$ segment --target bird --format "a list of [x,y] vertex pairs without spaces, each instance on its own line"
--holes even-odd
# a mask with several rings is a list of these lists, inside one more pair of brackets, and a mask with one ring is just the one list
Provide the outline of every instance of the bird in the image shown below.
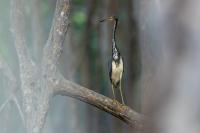
[[124,102],[124,100],[122,92],[121,83],[124,70],[123,58],[122,57],[116,43],[116,32],[118,24],[118,18],[115,16],[111,16],[105,19],[100,20],[100,22],[104,22],[106,20],[112,21],[114,22],[112,32],[112,56],[110,61],[109,62],[109,76],[112,87],[113,97],[114,97],[114,101],[116,100],[115,91],[115,89],[119,88],[121,97],[122,104],[126,104]]

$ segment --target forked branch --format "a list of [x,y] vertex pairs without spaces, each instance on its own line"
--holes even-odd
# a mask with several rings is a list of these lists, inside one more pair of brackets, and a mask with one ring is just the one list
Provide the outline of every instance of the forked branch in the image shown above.
[[[54,96],[57,95],[69,96],[87,103],[109,113],[125,122],[133,127],[137,129],[143,129],[145,122],[145,117],[130,108],[119,103],[115,102],[111,99],[86,88],[79,85],[71,82],[67,80],[57,71],[56,64],[62,52],[63,47],[62,45],[64,41],[68,27],[69,23],[69,0],[58,0],[56,5],[56,9],[51,29],[47,43],[44,49],[43,55],[42,66],[38,65],[39,66],[30,67],[29,58],[30,58],[27,51],[25,40],[25,36],[23,33],[23,25],[21,22],[22,18],[22,8],[20,5],[21,0],[12,0],[12,7],[13,26],[15,38],[15,44],[17,51],[21,68],[25,71],[20,71],[21,75],[21,82],[22,82],[21,86],[24,90],[24,92],[30,92],[28,93],[24,93],[24,108],[25,109],[27,118],[25,118],[28,124],[26,124],[28,130],[32,133],[40,133],[44,125],[47,113],[49,108],[49,104],[51,97],[51,90],[53,90]],[[35,77],[40,77],[39,82]],[[40,72],[35,73],[38,69]],[[40,97],[35,99],[35,96]],[[38,88],[41,89],[38,92]]]

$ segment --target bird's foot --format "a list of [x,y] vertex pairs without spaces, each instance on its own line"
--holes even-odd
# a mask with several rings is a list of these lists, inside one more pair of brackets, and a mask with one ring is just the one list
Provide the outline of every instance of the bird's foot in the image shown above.
[[126,105],[124,103],[120,104],[124,107],[126,107]]
[[118,101],[115,99],[113,99],[113,104],[116,105],[118,104]]
[[124,102],[120,103],[124,106],[126,106]]

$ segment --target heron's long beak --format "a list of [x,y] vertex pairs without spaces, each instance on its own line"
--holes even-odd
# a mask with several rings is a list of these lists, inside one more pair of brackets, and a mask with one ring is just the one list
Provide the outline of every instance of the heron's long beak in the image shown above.
[[109,17],[105,19],[100,20],[99,22],[104,22],[106,20],[110,20],[110,21],[114,20],[114,17],[112,16],[110,17]]
[[107,19],[101,19],[103,20],[99,20],[99,22],[103,22]]

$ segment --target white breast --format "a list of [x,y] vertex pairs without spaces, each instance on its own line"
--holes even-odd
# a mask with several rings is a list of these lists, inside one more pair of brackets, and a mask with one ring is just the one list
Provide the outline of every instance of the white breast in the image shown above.
[[123,62],[121,58],[119,64],[116,64],[113,60],[112,63],[112,76],[111,77],[114,83],[120,82],[118,81],[121,79],[123,71]]

